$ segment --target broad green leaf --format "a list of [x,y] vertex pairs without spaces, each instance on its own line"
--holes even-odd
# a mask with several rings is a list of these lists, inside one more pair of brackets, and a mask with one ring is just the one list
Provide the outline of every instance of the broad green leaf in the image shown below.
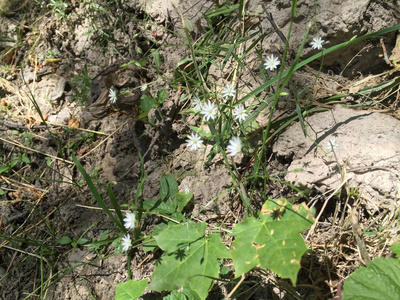
[[286,199],[269,199],[263,206],[261,213],[259,218],[250,217],[245,219],[234,227],[233,232],[235,240],[232,246],[232,255],[237,277],[249,271],[257,265],[271,270],[284,278],[290,278],[295,285],[298,272],[300,268],[300,260],[307,248],[300,233],[310,227],[313,223],[313,218],[308,209],[304,204],[298,205],[289,204]]
[[160,200],[147,200],[143,202],[143,208],[148,211],[161,213],[162,214],[172,214],[176,209],[176,205],[170,205]]
[[[213,279],[211,278],[219,278],[219,265],[217,259],[220,258],[230,258],[230,255],[224,244],[223,244],[220,236],[216,234],[211,234],[205,241],[205,245],[199,248],[199,254],[203,256],[202,260],[198,266],[200,272],[197,273],[193,272],[193,275],[189,278],[188,283],[190,289],[194,291],[202,299],[206,299],[208,294],[209,289],[212,287]],[[202,253],[200,252],[205,251]],[[192,276],[197,275],[199,276]]]
[[379,300],[383,299],[388,300],[398,300],[400,296],[400,261],[392,258],[376,258],[370,263],[366,267],[362,267],[353,272],[345,282],[343,288],[343,300],[355,300],[364,299]]
[[178,185],[173,175],[171,174],[166,174],[168,175],[163,175],[160,180],[160,197],[162,201],[166,201],[171,198],[176,197],[176,196],[178,192]]
[[164,297],[163,300],[186,300],[188,299],[185,294],[181,292],[173,291],[172,293]]
[[192,192],[187,193],[183,192],[179,192],[176,197],[177,208],[177,212],[181,212],[183,209],[187,204],[193,197],[194,196]]
[[143,112],[147,113],[151,108],[155,108],[157,107],[156,102],[152,97],[146,94],[147,95],[143,95],[140,100],[140,108]]
[[207,237],[205,235],[206,223],[201,223],[197,224],[189,221],[188,223],[171,226],[157,236],[156,237],[157,243],[165,252],[161,258],[160,262],[155,268],[149,288],[156,291],[169,290],[176,290],[186,284],[202,299],[206,298],[209,290],[212,285],[213,279],[218,277],[219,265],[217,259],[229,257],[229,254],[219,235],[213,234]]
[[145,279],[144,280],[136,281],[130,280],[126,282],[117,285],[116,287],[116,291],[115,300],[133,300],[138,298],[142,296],[149,280]]
[[199,239],[205,235],[206,225],[205,223],[195,223],[190,221],[182,224],[170,225],[163,231],[159,235],[155,236],[158,246],[167,253],[172,253],[178,249],[185,248],[193,242]]
[[201,300],[200,296],[194,291],[192,290],[188,284],[187,284],[183,286],[183,291],[181,292],[186,295],[188,299],[193,300]]
[[391,249],[393,253],[395,253],[398,259],[400,259],[400,242],[399,242],[395,244],[390,247],[390,249]]

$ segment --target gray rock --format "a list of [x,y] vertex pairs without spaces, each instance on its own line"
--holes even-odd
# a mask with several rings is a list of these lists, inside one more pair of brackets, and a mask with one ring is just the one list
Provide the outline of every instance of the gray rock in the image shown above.
[[[384,204],[392,205],[395,200],[399,198],[400,184],[400,121],[386,114],[366,111],[360,111],[336,106],[333,110],[313,115],[308,118],[308,137],[304,137],[300,124],[296,123],[289,127],[278,139],[273,148],[274,152],[281,156],[294,156],[285,179],[297,185],[301,184],[317,188],[324,192],[337,189],[345,181],[348,186],[358,188],[362,198],[366,201],[368,209],[376,209]],[[331,148],[329,140],[334,140],[337,147],[334,152],[327,150]]]

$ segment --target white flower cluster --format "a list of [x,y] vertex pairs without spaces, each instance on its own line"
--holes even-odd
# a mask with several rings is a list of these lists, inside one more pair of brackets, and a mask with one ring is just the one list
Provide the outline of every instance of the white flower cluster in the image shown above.
[[[198,97],[194,97],[192,101],[192,105],[194,109],[200,112],[203,117],[205,121],[213,121],[217,116],[218,108],[215,104],[210,101],[203,103],[201,101]],[[202,137],[197,133],[191,133],[187,138],[187,147],[191,150],[198,150],[204,148]],[[229,142],[227,147],[227,151],[230,156],[234,156],[242,152],[242,140],[238,137],[232,137]],[[236,121],[240,123],[245,121],[248,114],[246,109],[243,104],[237,104],[233,109],[232,113]],[[235,97],[236,91],[234,87],[228,84],[222,89],[221,94],[224,99],[227,99]]]
[[[124,227],[128,230],[134,229],[135,228],[136,220],[136,216],[134,212],[127,212],[124,219]],[[128,251],[131,247],[132,245],[132,241],[130,236],[129,233],[123,237],[121,242],[122,248],[124,252]]]

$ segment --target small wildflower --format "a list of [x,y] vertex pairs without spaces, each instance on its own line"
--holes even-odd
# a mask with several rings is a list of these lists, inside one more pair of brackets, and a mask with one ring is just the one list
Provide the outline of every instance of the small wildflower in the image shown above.
[[135,217],[135,213],[131,212],[127,213],[124,219],[124,225],[126,229],[133,229],[135,226],[136,219]]
[[196,97],[192,100],[192,104],[196,110],[200,110],[202,109],[202,105],[201,100],[197,97]]
[[202,144],[203,142],[200,137],[197,133],[192,133],[188,138],[186,141],[188,143],[187,146],[188,147],[190,147],[190,150],[196,150],[202,148],[203,146]]
[[330,139],[327,143],[327,144],[326,148],[327,152],[333,152],[337,150],[339,146],[339,143],[334,140],[336,139]]
[[114,104],[117,100],[117,95],[115,90],[111,89],[110,88],[109,95],[109,100],[110,104]]
[[121,246],[122,244],[123,250],[124,252],[125,250],[125,252],[129,250],[132,245],[132,241],[130,235],[129,234],[125,235],[122,239]]
[[185,194],[189,194],[190,193],[190,189],[188,185],[186,184],[185,183],[184,190]]
[[229,144],[227,147],[227,151],[228,151],[230,156],[234,156],[241,152],[242,144],[241,139],[238,137],[234,137],[230,139]]
[[234,87],[230,86],[232,85],[227,84],[221,92],[223,97],[223,98],[228,99],[230,97],[234,97],[236,92],[234,88]]
[[143,92],[147,90],[148,86],[148,84],[143,84],[140,88],[141,91]]
[[209,100],[207,103],[201,106],[201,110],[202,108],[201,114],[203,114],[206,121],[207,121],[210,119],[215,119],[217,111],[217,107],[212,103]]
[[318,38],[313,38],[313,41],[309,44],[311,45],[313,49],[318,49],[318,50],[322,49],[322,45],[325,41],[320,38],[322,37],[316,37]]
[[264,62],[265,69],[269,69],[271,71],[275,70],[278,66],[280,63],[279,59],[272,54],[266,58],[265,63]]
[[245,119],[248,115],[246,111],[246,110],[242,104],[241,104],[234,108],[233,113],[234,116],[236,120],[240,122],[241,121],[245,121]]

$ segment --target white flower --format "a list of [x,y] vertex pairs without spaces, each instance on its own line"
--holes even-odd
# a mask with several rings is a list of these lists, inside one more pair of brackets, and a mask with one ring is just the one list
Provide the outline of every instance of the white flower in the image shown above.
[[238,137],[234,137],[230,139],[229,144],[227,147],[227,151],[228,151],[230,156],[234,156],[241,152],[242,144],[241,139]]
[[316,37],[318,38],[313,38],[313,41],[309,44],[311,45],[313,49],[318,49],[318,50],[322,49],[322,45],[325,41],[320,38],[322,37]]
[[117,100],[117,95],[115,90],[111,89],[110,88],[109,95],[110,100],[109,98],[109,100],[110,104],[114,104]]
[[192,104],[196,110],[200,110],[202,109],[202,105],[201,100],[197,97],[196,97],[192,100]]
[[140,88],[141,91],[143,92],[147,90],[148,86],[148,84],[143,84]]
[[185,194],[189,194],[190,193],[190,189],[188,185],[186,184],[185,183],[184,190]]
[[234,108],[233,113],[234,116],[236,120],[241,121],[245,121],[245,118],[249,115],[246,112],[246,110],[242,104],[241,104]]
[[129,234],[125,235],[122,239],[121,246],[122,244],[123,250],[124,251],[128,251],[132,245],[132,243],[131,238]]
[[186,141],[188,143],[187,146],[188,147],[190,147],[190,150],[196,150],[202,148],[203,146],[202,144],[203,142],[200,137],[197,133],[192,133],[188,138]]
[[330,139],[327,143],[327,144],[326,148],[327,152],[333,152],[337,150],[339,146],[339,143],[334,140],[336,139]]
[[232,85],[227,84],[223,90],[221,91],[223,98],[228,99],[230,97],[234,97],[236,92],[234,88],[234,87],[230,86]]
[[265,63],[264,62],[265,69],[269,69],[271,71],[275,70],[278,66],[280,63],[279,59],[272,54],[266,58]]
[[213,119],[216,117],[217,109],[217,108],[214,104],[209,101],[207,103],[201,106],[202,112],[201,110],[201,114],[203,114],[206,121],[208,121],[210,118]]
[[126,213],[124,220],[124,227],[127,229],[133,229],[135,226],[136,219],[135,217],[135,213],[131,212],[127,213]]

